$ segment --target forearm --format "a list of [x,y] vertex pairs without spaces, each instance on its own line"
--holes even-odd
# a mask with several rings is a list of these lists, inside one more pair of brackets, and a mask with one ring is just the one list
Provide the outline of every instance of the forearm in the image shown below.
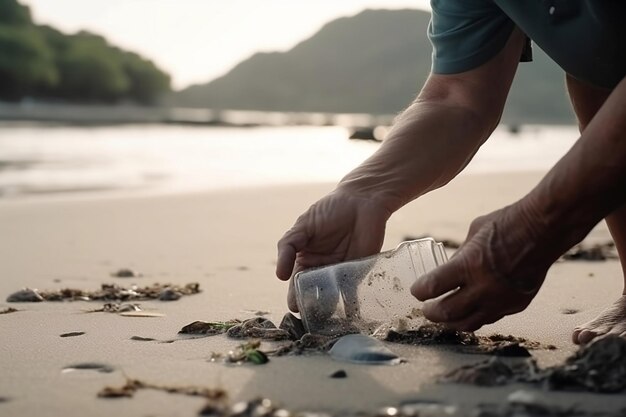
[[392,213],[405,204],[425,193],[444,185],[462,170],[491,132],[495,124],[489,122],[467,108],[433,100],[418,101],[413,104],[399,117],[383,143],[376,153],[343,178],[337,188],[381,200]]
[[626,80],[621,81],[584,131],[576,144],[558,163],[526,198],[532,216],[540,220],[536,225],[538,232],[557,233],[561,236],[562,243],[556,251],[561,252],[579,241],[601,220],[626,202]]

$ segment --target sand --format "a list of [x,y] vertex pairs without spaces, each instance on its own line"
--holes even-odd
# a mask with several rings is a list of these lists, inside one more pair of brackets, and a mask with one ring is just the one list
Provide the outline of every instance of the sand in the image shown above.
[[[0,315],[0,399],[0,416],[194,416],[203,405],[203,399],[143,390],[130,399],[100,399],[96,394],[107,385],[123,385],[126,376],[157,384],[202,386],[225,389],[234,401],[266,396],[294,410],[358,411],[374,412],[380,407],[415,399],[442,400],[468,411],[478,403],[500,401],[521,386],[493,388],[437,384],[436,377],[460,365],[477,361],[484,357],[458,354],[442,348],[387,344],[409,362],[395,367],[350,365],[333,361],[325,356],[272,358],[267,365],[228,366],[208,361],[212,352],[227,352],[241,342],[220,336],[167,343],[131,340],[135,336],[165,340],[176,338],[179,328],[196,320],[223,320],[253,317],[251,310],[266,310],[277,324],[286,310],[286,284],[274,278],[275,243],[302,210],[332,188],[329,184],[232,190],[190,195],[85,199],[81,198],[42,198],[0,202],[0,311],[11,306],[21,311]],[[621,271],[617,260],[602,262],[566,262],[555,264],[538,296],[526,311],[481,329],[480,334],[508,333],[556,346],[557,350],[532,352],[542,366],[558,363],[577,349],[569,340],[573,326],[590,319],[621,293]],[[388,225],[385,248],[395,247],[405,236],[429,234],[461,241],[472,218],[517,200],[540,179],[541,173],[466,175],[397,212]],[[6,296],[23,287],[54,289],[65,287],[96,289],[103,283],[148,285],[156,282],[184,283],[199,282],[203,292],[171,302],[143,301],[142,306],[165,315],[161,317],[128,317],[107,313],[84,313],[89,309],[101,307],[102,303],[86,302],[5,303]],[[626,406],[626,396],[561,393],[546,393],[547,401],[594,410],[615,410]],[[113,372],[78,371],[62,372],[63,367],[82,362],[104,363],[115,368]],[[144,274],[136,278],[114,278],[109,275],[120,268],[131,268]],[[602,223],[590,234],[589,241],[609,240],[607,228]],[[328,376],[340,369],[347,371],[347,378],[333,379]],[[77,336],[59,337],[70,332],[85,332]],[[576,314],[562,314],[563,309],[577,310]]]

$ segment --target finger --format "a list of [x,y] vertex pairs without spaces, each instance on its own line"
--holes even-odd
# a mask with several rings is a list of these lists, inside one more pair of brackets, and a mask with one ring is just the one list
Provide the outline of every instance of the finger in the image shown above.
[[434,322],[441,322],[445,323],[456,322],[466,319],[474,313],[479,305],[475,295],[469,288],[462,288],[438,300],[426,302],[422,308],[425,317]]
[[276,272],[277,277],[282,280],[287,280],[291,277],[297,253],[304,249],[308,241],[308,237],[305,229],[298,226],[297,222],[279,241],[277,245],[278,250]]
[[289,282],[289,286],[288,293],[287,302],[289,310],[295,313],[298,313],[299,311],[297,304],[295,290],[294,284],[294,280],[292,278]]
[[462,263],[458,260],[462,257],[459,256],[450,260],[449,262],[418,278],[411,287],[411,294],[419,300],[424,301],[440,296],[461,286],[464,282],[464,268],[461,267]]
[[460,331],[464,331],[471,332],[475,331],[481,328],[482,326],[493,323],[497,321],[503,317],[503,315],[489,315],[489,314],[479,310],[478,310],[466,318],[456,322],[445,323],[447,327]]

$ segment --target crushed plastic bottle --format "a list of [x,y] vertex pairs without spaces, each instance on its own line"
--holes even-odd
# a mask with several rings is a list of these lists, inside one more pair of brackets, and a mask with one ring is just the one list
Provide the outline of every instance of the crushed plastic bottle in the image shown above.
[[410,294],[410,286],[421,276],[447,261],[447,257],[443,245],[430,238],[403,242],[395,249],[364,258],[302,271],[294,276],[297,303],[304,326],[308,332],[330,336],[357,332],[370,334],[381,325],[406,317],[410,318],[419,302]]

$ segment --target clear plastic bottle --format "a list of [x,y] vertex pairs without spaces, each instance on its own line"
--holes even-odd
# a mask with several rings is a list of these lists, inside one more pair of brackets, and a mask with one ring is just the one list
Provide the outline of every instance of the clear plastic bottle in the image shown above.
[[391,323],[399,318],[411,316],[418,302],[410,293],[410,286],[422,275],[447,261],[447,257],[443,245],[430,238],[403,242],[395,249],[365,258],[302,271],[294,277],[294,282],[298,307],[306,330],[316,334],[333,335],[358,332],[371,333],[382,324]]

